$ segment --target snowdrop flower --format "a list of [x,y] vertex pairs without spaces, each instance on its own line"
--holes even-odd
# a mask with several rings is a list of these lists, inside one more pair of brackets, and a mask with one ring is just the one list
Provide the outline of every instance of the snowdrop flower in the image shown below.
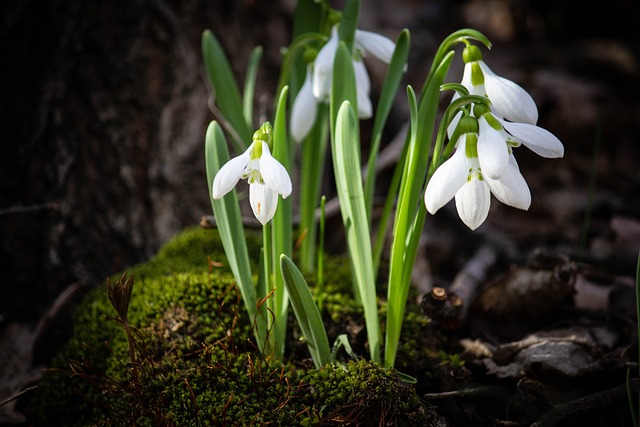
[[[328,41],[319,51],[313,63],[309,65],[304,83],[293,104],[291,122],[291,132],[294,139],[299,142],[306,136],[315,122],[317,111],[317,102],[327,102],[330,96],[332,83],[334,58],[339,44],[338,25],[334,25],[331,31],[331,35]],[[372,118],[373,110],[370,95],[371,84],[369,75],[362,59],[369,54],[389,64],[395,48],[395,43],[386,37],[376,33],[356,29],[354,37],[354,44],[353,63],[356,86],[357,101],[359,118],[363,119]]]
[[302,141],[310,132],[316,120],[318,106],[317,101],[313,94],[312,85],[312,73],[313,67],[310,63],[307,67],[306,77],[304,82],[294,101],[291,112],[290,127],[290,131],[294,140],[298,142]]
[[478,120],[470,115],[461,119],[459,124],[461,131],[454,154],[437,169],[427,185],[424,198],[426,208],[433,215],[454,197],[458,214],[462,220],[470,229],[474,230],[482,224],[487,218],[490,206],[491,192],[502,203],[524,210],[529,208],[531,201],[531,195],[527,184],[520,172],[514,156],[508,151],[507,164],[499,178],[492,178],[484,173],[478,156],[480,147],[479,134],[481,127]]
[[512,81],[497,75],[491,70],[483,60],[481,51],[477,46],[469,45],[463,50],[464,71],[461,83],[469,90],[470,94],[485,96],[490,100],[495,114],[501,118],[511,122],[526,123],[536,125],[538,118],[538,110],[533,98],[520,86]]
[[509,165],[509,157],[513,147],[524,145],[539,155],[546,158],[553,158],[564,157],[564,148],[560,140],[550,132],[533,124],[509,122],[496,116],[486,105],[476,104],[473,109],[473,115],[478,118],[479,126],[478,151],[480,165],[487,176],[493,179],[498,179]]
[[247,179],[249,186],[249,198],[254,215],[264,225],[272,219],[276,211],[279,193],[284,199],[292,193],[292,185],[291,180],[284,166],[272,157],[267,141],[270,139],[271,129],[269,122],[265,122],[258,131],[254,133],[253,142],[244,153],[230,160],[221,167],[214,178],[212,188],[212,195],[214,199],[219,199],[232,190],[240,179]]

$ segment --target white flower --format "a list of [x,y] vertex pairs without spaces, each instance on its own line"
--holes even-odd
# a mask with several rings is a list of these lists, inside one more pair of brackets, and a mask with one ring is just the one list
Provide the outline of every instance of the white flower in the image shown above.
[[[331,35],[327,43],[321,48],[312,65],[309,66],[305,80],[293,104],[290,129],[293,137],[298,142],[304,139],[314,124],[317,112],[317,102],[327,102],[330,96],[332,83],[334,59],[339,43],[338,28],[336,24],[331,31]],[[373,110],[370,98],[370,91],[371,87],[370,78],[362,59],[369,54],[389,64],[395,48],[395,43],[386,37],[375,33],[356,29],[354,37],[355,42],[353,60],[359,118],[364,119],[372,117]],[[310,98],[309,87],[311,93],[315,99]]]
[[509,156],[513,147],[524,145],[542,157],[551,158],[564,157],[564,147],[558,138],[548,131],[538,126],[526,123],[516,123],[507,121],[498,117],[484,105],[475,105],[473,112],[474,116],[478,118],[479,127],[478,152],[479,161],[483,171],[489,178],[496,179],[500,177],[509,163]]
[[561,141],[554,135],[546,129],[527,123],[521,123],[509,122],[498,118],[498,120],[511,137],[509,142],[514,142],[521,143],[534,152],[542,157],[549,158],[562,158],[564,154],[564,147]]
[[498,116],[511,122],[526,123],[536,125],[538,118],[538,112],[536,104],[530,94],[515,82],[499,76],[494,73],[483,60],[480,50],[477,46],[470,45],[466,47],[463,53],[463,58],[465,63],[462,81],[461,83],[469,90],[470,94],[485,96],[491,101],[493,111]]
[[[457,141],[457,148],[453,155],[436,170],[429,182],[426,189],[424,199],[427,210],[433,215],[455,196],[457,212],[461,219],[470,229],[474,230],[486,220],[490,206],[490,194],[493,193],[496,198],[503,203],[520,209],[527,210],[531,202],[531,195],[527,184],[520,172],[514,156],[507,151],[507,164],[499,178],[495,179],[488,176],[483,171],[479,157],[480,141],[477,131],[470,131],[462,134]],[[472,122],[477,120],[471,117],[467,117]],[[470,128],[478,129],[478,125],[474,125]]]
[[297,142],[302,141],[308,134],[312,128],[316,119],[318,106],[317,101],[313,94],[312,85],[312,66],[311,64],[307,66],[306,78],[296,97],[291,110],[290,129],[293,139]]
[[[362,60],[367,54],[371,54],[386,63],[390,63],[395,47],[395,43],[386,37],[369,31],[356,30],[354,35],[355,45],[353,61],[356,83],[356,89],[358,96],[359,118],[370,118],[372,113],[369,96],[370,88],[370,79]],[[336,24],[331,31],[331,37],[319,52],[314,62],[313,85],[313,93],[317,100],[326,100],[330,96],[333,72],[333,64],[339,41],[338,34],[338,27]]]
[[255,216],[263,225],[272,219],[277,208],[278,194],[285,198],[291,194],[292,188],[291,180],[285,168],[271,155],[268,144],[261,140],[255,140],[244,153],[230,160],[220,168],[214,178],[212,188],[212,195],[214,199],[219,199],[232,190],[241,178],[249,180],[249,197],[251,206]]

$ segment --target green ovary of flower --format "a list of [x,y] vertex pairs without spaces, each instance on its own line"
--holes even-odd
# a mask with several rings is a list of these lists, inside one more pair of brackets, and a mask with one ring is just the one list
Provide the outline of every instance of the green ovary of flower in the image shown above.
[[464,48],[462,55],[464,63],[476,62],[479,61],[483,59],[482,54],[480,50],[477,46],[473,45],[469,45]]

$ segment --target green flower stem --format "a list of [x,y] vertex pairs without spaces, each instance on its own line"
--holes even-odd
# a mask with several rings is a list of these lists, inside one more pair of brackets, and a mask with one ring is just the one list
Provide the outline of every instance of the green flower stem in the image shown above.
[[439,102],[439,92],[453,59],[453,49],[456,44],[471,39],[478,40],[490,48],[491,44],[485,36],[474,30],[465,29],[455,32],[445,39],[438,49],[422,90],[419,106],[416,111],[415,95],[410,87],[408,91],[411,115],[411,136],[399,194],[391,253],[388,293],[388,308],[385,347],[385,366],[393,367],[395,363],[408,293],[420,235],[426,216],[426,209],[421,202],[424,184],[428,179],[427,161],[433,140],[432,136]]
[[328,37],[321,34],[313,33],[306,33],[298,36],[294,40],[283,53],[283,61],[277,89],[279,94],[283,87],[291,84],[291,87],[296,87],[301,86],[301,84],[294,86],[291,80],[292,75],[300,74],[304,76],[303,70],[299,70],[296,74],[296,64],[301,55],[306,47],[311,44],[320,44],[327,41]]
[[406,162],[402,179],[394,228],[394,238],[392,242],[388,291],[388,307],[385,349],[385,366],[394,367],[410,283],[410,273],[405,273],[405,269],[412,270],[416,258],[406,252],[412,243],[407,241],[410,235],[415,236],[411,231],[416,225],[412,219],[418,212],[426,171],[427,161],[432,142],[431,135],[434,127],[439,98],[439,89],[447,73],[453,58],[453,52],[448,53],[432,75],[428,76],[420,106],[416,109],[415,94],[411,88],[407,91],[410,103],[411,119],[411,135]]
[[277,358],[276,350],[278,346],[277,339],[277,334],[275,330],[274,321],[277,316],[276,312],[277,306],[274,296],[274,267],[272,233],[272,223],[269,222],[263,226],[263,272],[262,277],[264,294],[260,297],[267,298],[265,303],[267,310],[267,330],[268,332],[266,345],[262,352],[266,355],[270,355]]
[[[237,283],[249,317],[255,324],[254,332],[258,347],[262,351],[267,335],[267,321],[263,311],[258,311],[256,291],[251,271],[251,266],[246,243],[236,191],[234,190],[216,201],[210,194],[211,203],[217,226],[230,268]],[[229,159],[226,139],[220,126],[216,121],[212,121],[207,130],[205,138],[205,159],[207,182],[210,193],[215,174]]]

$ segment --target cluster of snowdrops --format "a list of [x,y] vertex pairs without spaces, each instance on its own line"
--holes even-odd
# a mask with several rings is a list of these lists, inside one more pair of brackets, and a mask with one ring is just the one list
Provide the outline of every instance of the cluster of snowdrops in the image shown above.
[[[215,98],[217,116],[207,131],[205,152],[207,173],[213,212],[228,260],[253,323],[256,341],[261,351],[275,361],[284,361],[288,309],[292,307],[316,367],[332,362],[334,357],[315,301],[302,273],[318,274],[317,287],[322,285],[324,197],[321,193],[325,160],[330,153],[354,284],[353,291],[364,311],[370,359],[390,367],[394,365],[418,242],[428,212],[432,215],[454,198],[459,218],[473,231],[487,219],[492,195],[503,203],[526,211],[531,203],[531,192],[516,162],[515,153],[521,144],[544,158],[563,157],[563,143],[549,131],[537,126],[538,112],[533,98],[518,84],[495,74],[483,59],[482,49],[491,49],[490,40],[474,29],[460,29],[445,39],[437,51],[419,94],[406,85],[410,127],[390,185],[382,213],[373,230],[372,212],[376,165],[384,127],[408,66],[409,30],[401,31],[395,42],[384,36],[358,28],[360,1],[348,0],[343,11],[332,10],[327,1],[299,0],[296,7],[293,43],[284,50],[273,120],[264,122],[253,133],[253,91],[261,53],[259,46],[251,55],[242,94],[230,70],[224,51],[211,31],[203,33],[203,55]],[[252,274],[237,190],[239,181],[247,179],[249,203],[264,232],[259,272]],[[386,326],[381,329],[376,288],[383,247],[389,245]],[[364,61],[372,57],[388,64],[375,110],[370,97],[371,83]],[[359,120],[373,119],[368,159],[362,160]],[[455,55],[461,53],[464,65],[462,82],[445,81]],[[451,100],[448,107],[437,121],[440,97],[449,94]],[[290,195],[298,190],[298,205],[294,207]],[[350,347],[345,336],[339,336],[339,344]],[[300,241],[294,257],[293,242]],[[294,225],[294,208],[299,221]],[[237,155],[229,155],[229,145]],[[291,176],[299,178],[294,186]],[[388,243],[384,236],[394,236]]]

